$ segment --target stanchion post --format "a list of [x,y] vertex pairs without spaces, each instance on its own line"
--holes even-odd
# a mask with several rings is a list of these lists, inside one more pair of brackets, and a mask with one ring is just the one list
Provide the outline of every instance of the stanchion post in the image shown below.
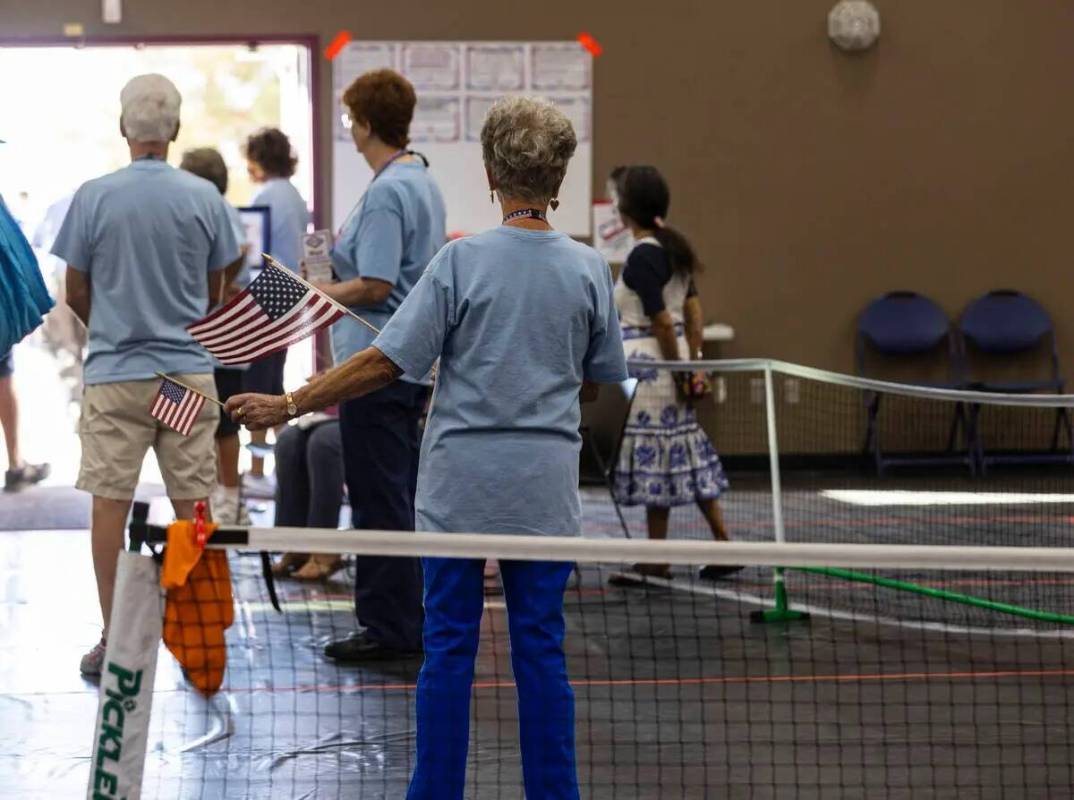
[[[782,503],[782,495],[776,418],[775,395],[773,383],[773,374],[770,364],[764,367],[764,389],[767,436],[769,455],[773,521],[775,540],[780,543],[785,542],[785,532]],[[809,616],[807,613],[790,609],[787,598],[783,568],[777,566],[774,570],[774,608],[753,612],[751,619],[756,622],[768,623],[806,620]]]

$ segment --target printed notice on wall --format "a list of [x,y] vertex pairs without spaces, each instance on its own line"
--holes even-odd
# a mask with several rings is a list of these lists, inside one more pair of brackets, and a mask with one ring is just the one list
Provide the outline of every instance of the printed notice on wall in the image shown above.
[[466,114],[466,137],[468,141],[479,141],[481,130],[489,109],[499,97],[494,95],[471,95],[467,97]]
[[591,87],[592,56],[579,45],[572,43],[531,44],[531,61],[532,89],[544,91],[588,91]]
[[461,136],[461,101],[456,97],[419,96],[410,128],[411,140],[416,143],[423,142],[447,143],[460,141]]
[[427,43],[415,44],[411,43],[403,46],[402,72],[413,85],[420,98],[422,91],[451,91],[460,89],[460,45],[448,43]]
[[475,91],[508,92],[521,91],[525,86],[525,45],[472,44],[466,46],[467,90]]
[[[490,109],[505,97],[524,95],[546,97],[571,119],[579,144],[560,192],[560,207],[556,215],[556,228],[572,235],[588,237],[592,231],[593,56],[577,41],[350,41],[331,63],[336,101],[354,80],[373,69],[391,68],[399,72],[413,84],[417,99],[409,133],[414,148],[425,155],[444,196],[449,231],[475,232],[499,223],[498,208],[487,202],[487,186],[479,138]],[[340,106],[333,113],[335,138],[332,151],[332,228],[337,230],[350,219],[373,175],[353,142]]]
[[590,137],[590,104],[587,97],[577,96],[553,96],[549,98],[567,117],[571,122],[576,134],[578,141],[588,141]]

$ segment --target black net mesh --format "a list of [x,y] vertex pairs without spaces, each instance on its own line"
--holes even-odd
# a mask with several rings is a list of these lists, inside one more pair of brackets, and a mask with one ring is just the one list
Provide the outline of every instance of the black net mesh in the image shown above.
[[[1013,571],[998,550],[987,566],[972,570],[895,568],[882,561],[850,570],[789,568],[781,572],[787,603],[776,589],[774,568],[757,566],[702,578],[704,564],[674,565],[665,577],[644,576],[626,559],[612,556],[576,565],[564,594],[566,668],[575,701],[575,755],[580,798],[1062,797],[1071,794],[1074,741],[1070,710],[1074,687],[1074,576],[1060,564],[1051,572]],[[163,660],[158,678],[144,792],[146,797],[404,797],[416,763],[416,690],[421,658],[348,665],[326,659],[323,645],[353,630],[351,571],[316,584],[280,581],[281,614],[271,609],[257,554],[230,551],[236,618],[227,635],[227,672],[221,692],[207,701],[189,688],[178,668]],[[1072,484],[1062,431],[1053,446],[1057,409],[1028,409],[883,395],[870,439],[869,418],[877,393],[807,378],[774,376],[784,528],[788,542],[921,545],[1066,547],[1070,544]],[[524,795],[518,705],[507,598],[492,560],[486,565],[479,648],[473,680],[464,797],[521,799]],[[698,416],[723,459],[732,487],[718,500],[732,540],[771,542],[775,537],[762,373],[722,374],[716,394],[698,406]],[[586,537],[624,538],[610,493],[598,484],[583,490]],[[712,539],[713,529],[695,505],[672,509],[670,539]],[[633,538],[646,538],[643,506],[621,508]],[[530,799],[573,797],[564,783]],[[655,541],[646,563],[669,561]],[[1025,455],[1046,456],[1052,463],[1017,463]]]

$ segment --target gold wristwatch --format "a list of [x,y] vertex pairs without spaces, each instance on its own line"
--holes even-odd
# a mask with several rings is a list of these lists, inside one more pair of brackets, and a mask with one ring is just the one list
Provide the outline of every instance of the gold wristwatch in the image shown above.
[[286,410],[289,418],[295,418],[298,414],[298,409],[291,392],[287,392],[285,395],[286,405]]

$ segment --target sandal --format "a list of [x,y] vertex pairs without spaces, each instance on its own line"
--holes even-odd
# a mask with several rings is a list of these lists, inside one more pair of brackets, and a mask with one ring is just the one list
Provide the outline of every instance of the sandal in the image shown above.
[[308,554],[300,553],[292,553],[288,552],[283,554],[280,560],[275,563],[272,567],[272,574],[278,578],[285,578],[289,577],[309,560]]
[[699,576],[700,580],[713,581],[722,579],[740,571],[745,567],[738,565],[722,565],[710,565],[703,567],[700,571]]
[[294,580],[312,582],[327,580],[338,571],[344,568],[345,564],[344,560],[338,555],[323,556],[313,555],[299,568],[292,573],[290,577]]

